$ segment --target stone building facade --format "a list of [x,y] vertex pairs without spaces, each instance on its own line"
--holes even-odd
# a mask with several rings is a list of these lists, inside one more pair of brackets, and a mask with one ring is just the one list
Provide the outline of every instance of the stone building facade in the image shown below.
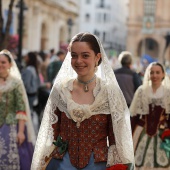
[[[63,0],[65,1],[57,0],[23,0],[28,10],[24,10],[24,14],[23,37],[23,48],[27,50],[35,50],[33,51],[48,50],[53,48],[56,50],[58,50],[62,44],[67,44],[71,36],[77,33],[78,27],[77,27],[79,8],[79,2],[76,0]],[[12,35],[18,35],[18,19],[19,9],[15,7],[19,0],[15,2],[13,10]],[[9,0],[3,0],[3,6],[4,12],[8,10]]]
[[141,56],[146,54],[158,59],[158,61],[163,62],[165,65],[165,61],[169,61],[170,59],[170,49],[165,49],[166,44],[166,40],[165,38],[170,32],[170,14],[169,10],[170,6],[170,1],[168,0],[129,0],[129,16],[127,22],[128,31],[127,36],[127,50],[131,51],[134,55],[135,56],[141,57]]
[[126,43],[125,38],[126,40],[126,28],[127,8],[127,0],[79,0],[80,2],[80,14],[79,18],[80,22],[79,23],[79,27],[80,31],[87,31],[92,33],[98,36],[102,42],[105,49],[109,56],[109,51],[115,50],[118,54],[119,53],[123,50],[125,50]]

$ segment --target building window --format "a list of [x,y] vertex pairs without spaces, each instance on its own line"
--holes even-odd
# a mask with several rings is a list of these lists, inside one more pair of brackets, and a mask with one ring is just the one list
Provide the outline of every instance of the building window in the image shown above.
[[100,6],[102,8],[104,8],[104,0],[101,0],[100,3],[99,7]]
[[99,37],[100,36],[100,32],[98,30],[94,30],[94,35],[98,36]]
[[103,42],[105,42],[106,38],[106,32],[103,32]]
[[87,13],[85,16],[85,21],[88,22],[90,21],[90,14]]
[[101,13],[97,13],[96,16],[96,21],[99,23],[103,22],[102,21],[102,14]]
[[90,0],[86,0],[86,4],[90,4]]
[[157,0],[144,0],[144,16],[155,16],[156,1]]
[[104,22],[107,22],[107,15],[108,14],[104,13]]

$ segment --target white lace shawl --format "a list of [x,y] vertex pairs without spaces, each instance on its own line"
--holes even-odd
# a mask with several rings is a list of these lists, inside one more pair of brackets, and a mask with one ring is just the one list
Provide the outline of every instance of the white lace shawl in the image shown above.
[[94,92],[95,102],[91,105],[80,105],[76,104],[72,99],[69,91],[72,86],[72,81],[76,78],[76,74],[71,66],[71,55],[69,51],[66,57],[58,74],[56,78],[47,103],[44,113],[37,139],[32,163],[31,170],[41,170],[45,164],[44,158],[49,155],[54,148],[52,142],[54,141],[53,134],[53,129],[51,125],[58,121],[58,117],[53,113],[57,107],[62,111],[66,113],[67,117],[73,119],[76,123],[77,119],[72,115],[72,109],[79,108],[83,110],[85,114],[82,120],[86,119],[93,115],[98,114],[111,114],[114,134],[115,138],[115,145],[109,146],[108,156],[108,160],[107,164],[112,165],[119,163],[124,163],[122,164],[130,163],[134,163],[134,155],[132,138],[130,120],[130,114],[128,109],[122,92],[119,87],[112,69],[102,46],[100,42],[96,36],[96,38],[99,44],[102,58],[102,62],[96,73],[97,77],[98,77],[96,87],[93,92]]
[[133,100],[130,107],[131,116],[136,116],[137,114],[142,115],[150,114],[149,113],[149,104],[153,103],[153,101],[155,105],[158,105],[165,109],[166,114],[170,114],[170,89],[166,87],[162,84],[157,90],[155,94],[152,93],[152,89],[151,85],[145,86],[147,85],[143,85],[139,87],[135,93]]
[[[15,62],[11,54],[8,50],[2,50],[0,53],[0,55],[7,54],[11,59],[11,68],[9,69],[8,76],[6,82],[4,86],[2,84],[0,87],[0,93],[7,92],[5,91],[10,91],[15,88],[14,84],[18,85],[19,83],[21,87],[21,89],[18,89],[21,91],[22,97],[26,107],[26,112],[27,118],[26,125],[27,127],[28,141],[33,143],[35,145],[36,138],[35,133],[32,122],[28,100],[24,85],[22,80],[21,75]],[[16,82],[18,83],[13,83]]]

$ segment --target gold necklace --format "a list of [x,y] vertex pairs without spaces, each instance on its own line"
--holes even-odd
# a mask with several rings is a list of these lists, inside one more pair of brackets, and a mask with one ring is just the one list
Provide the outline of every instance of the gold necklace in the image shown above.
[[84,85],[84,91],[87,92],[89,91],[88,84],[95,80],[96,76],[95,74],[94,77],[88,81],[86,82],[83,81],[78,79],[77,77],[78,82]]

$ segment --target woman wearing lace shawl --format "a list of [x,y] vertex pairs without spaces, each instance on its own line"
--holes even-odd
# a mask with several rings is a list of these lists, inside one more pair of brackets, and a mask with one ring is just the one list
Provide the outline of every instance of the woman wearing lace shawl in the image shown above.
[[160,63],[155,62],[150,64],[147,68],[144,76],[144,80],[143,85],[138,88],[136,92],[130,108],[131,113],[132,117],[132,124],[136,124],[133,134],[134,147],[135,151],[135,157],[136,169],[143,170],[170,170],[170,115],[169,117],[170,111],[170,84],[168,76],[166,76],[165,71],[163,67]]
[[73,37],[69,45],[67,55],[59,72],[56,78],[50,95],[45,109],[43,118],[37,140],[32,163],[32,170],[39,170],[43,169],[50,170],[75,170],[79,169],[86,170],[105,170],[106,167],[118,170],[129,169],[133,169],[134,159],[130,120],[130,115],[124,98],[115,78],[113,71],[110,65],[101,43],[97,37],[89,33],[79,33]]
[[21,77],[20,73],[12,56],[10,52],[6,50],[0,51],[0,170],[30,170],[33,152],[33,143],[35,143],[35,136],[31,120],[28,101],[23,83]]

